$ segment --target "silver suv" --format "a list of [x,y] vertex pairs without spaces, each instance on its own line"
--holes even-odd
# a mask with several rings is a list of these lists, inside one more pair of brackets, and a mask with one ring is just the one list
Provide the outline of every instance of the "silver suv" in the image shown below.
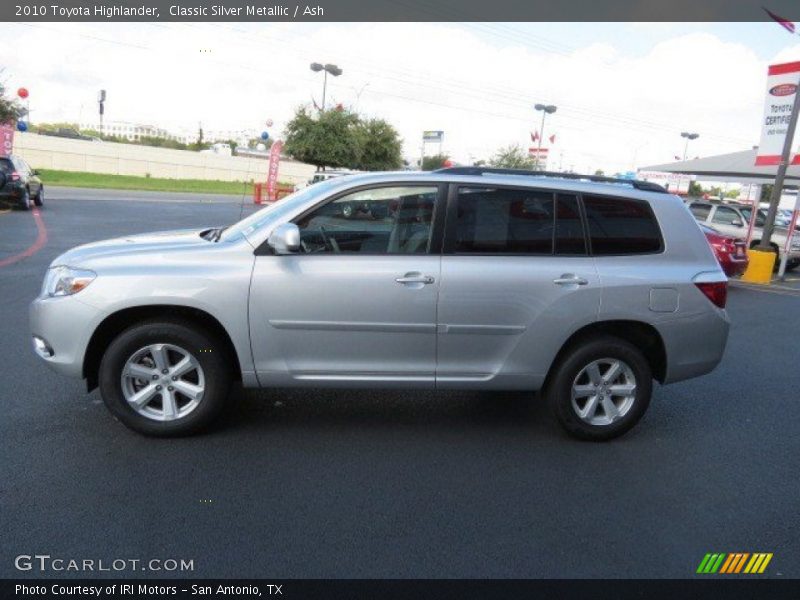
[[[653,379],[665,384],[709,373],[722,358],[730,326],[725,307],[727,282],[702,232],[680,199],[647,182],[556,176],[477,168],[454,168],[431,173],[385,173],[339,177],[313,185],[228,227],[138,235],[79,246],[55,259],[29,312],[35,352],[59,373],[86,378],[90,390],[98,386],[108,408],[128,427],[149,435],[174,435],[194,432],[210,424],[225,407],[233,379],[248,387],[342,387],[543,391],[564,429],[579,438],[601,440],[615,437],[635,426],[650,402]],[[367,205],[370,210],[346,214],[345,206]]]

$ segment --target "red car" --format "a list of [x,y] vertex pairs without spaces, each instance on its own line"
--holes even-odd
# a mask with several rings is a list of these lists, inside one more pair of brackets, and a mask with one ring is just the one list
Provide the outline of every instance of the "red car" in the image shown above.
[[725,235],[717,231],[710,227],[700,224],[700,226],[713,250],[716,257],[726,275],[729,277],[740,275],[745,271],[749,263],[749,259],[746,250],[746,244],[744,240]]

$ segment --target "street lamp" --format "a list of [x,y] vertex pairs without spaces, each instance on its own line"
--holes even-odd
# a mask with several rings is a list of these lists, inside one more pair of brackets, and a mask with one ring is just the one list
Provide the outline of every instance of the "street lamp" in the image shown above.
[[682,132],[680,136],[686,138],[685,149],[684,148],[683,160],[685,161],[687,157],[688,145],[689,141],[697,139],[700,135],[697,133]]
[[310,64],[310,69],[315,72],[323,71],[324,73],[323,91],[322,102],[322,111],[325,111],[327,79],[327,75],[329,72],[332,76],[339,77],[344,71],[336,65],[332,64],[327,64],[323,65],[315,62]]
[[537,103],[534,107],[536,111],[542,111],[542,118],[536,158],[535,165],[538,170],[541,151],[542,140],[544,137],[544,130],[545,118],[547,114],[551,114],[556,112],[557,108],[555,105],[546,105]]

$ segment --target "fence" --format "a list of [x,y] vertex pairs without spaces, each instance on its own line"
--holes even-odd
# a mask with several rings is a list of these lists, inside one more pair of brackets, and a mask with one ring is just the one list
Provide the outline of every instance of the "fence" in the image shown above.
[[[121,175],[146,176],[162,178],[234,181],[265,181],[267,176],[268,160],[262,158],[229,156],[120,143],[80,140],[28,133],[15,132],[14,153],[20,155],[34,168]],[[282,182],[295,184],[308,181],[315,171],[314,166],[287,159],[281,159],[278,179]]]

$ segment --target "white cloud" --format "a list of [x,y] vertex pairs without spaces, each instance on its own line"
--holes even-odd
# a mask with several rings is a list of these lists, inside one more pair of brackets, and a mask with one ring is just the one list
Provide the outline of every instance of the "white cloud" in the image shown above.
[[101,88],[108,89],[107,119],[148,122],[174,128],[195,128],[200,120],[206,129],[260,128],[268,117],[275,120],[274,132],[279,133],[297,105],[321,96],[322,76],[309,71],[309,62],[335,62],[345,70],[341,78],[329,78],[328,99],[392,121],[404,139],[407,156],[418,156],[422,129],[444,129],[447,149],[459,160],[489,156],[500,146],[512,143],[530,145],[529,132],[539,127],[539,115],[532,109],[535,102],[557,103],[559,109],[547,122],[545,135],[558,134],[551,167],[557,167],[563,151],[563,168],[625,170],[633,166],[668,161],[684,150],[679,131],[692,130],[702,134],[689,151],[692,156],[744,149],[757,142],[766,64],[742,43],[727,43],[708,33],[688,33],[656,44],[642,56],[626,55],[610,43],[596,43],[568,52],[547,53],[523,35],[501,36],[507,30],[495,24],[374,23],[313,25],[296,24],[71,24],[0,25],[0,50],[10,87],[25,84],[30,90],[34,120],[86,120],[96,114],[96,92]]

